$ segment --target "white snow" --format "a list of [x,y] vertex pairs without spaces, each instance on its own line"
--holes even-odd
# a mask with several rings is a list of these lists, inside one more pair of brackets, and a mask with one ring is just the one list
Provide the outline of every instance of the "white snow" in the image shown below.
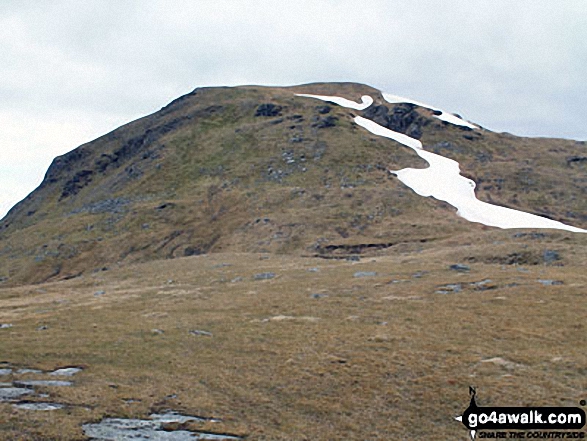
[[456,125],[463,126],[473,129],[477,129],[477,126],[454,115],[441,109],[417,101],[402,97],[386,93],[382,93],[383,98],[389,103],[409,103],[432,110],[442,112],[440,115],[434,115],[434,117],[452,124]]
[[326,101],[329,101],[344,107],[351,108],[357,110],[363,110],[372,105],[374,101],[373,98],[367,95],[362,96],[362,103],[357,103],[353,101],[340,97],[336,96],[329,96],[306,94],[295,94],[298,96],[314,98]]
[[357,116],[354,121],[359,125],[375,135],[383,136],[397,141],[413,149],[419,156],[430,164],[429,168],[421,169],[407,168],[392,172],[406,185],[411,188],[418,194],[425,197],[432,197],[444,201],[458,209],[457,214],[470,221],[501,228],[543,228],[560,229],[575,232],[587,232],[586,230],[566,225],[562,223],[535,215],[504,207],[494,205],[480,201],[476,197],[474,191],[476,185],[474,181],[460,175],[460,168],[458,162],[434,153],[424,150],[420,142],[412,138],[410,142],[404,144],[401,139],[406,136],[385,128],[370,120]]
[[422,150],[423,148],[421,142],[404,134],[398,132],[392,131],[372,121],[362,117],[355,117],[354,121],[360,126],[365,128],[375,135],[382,136],[392,139],[398,142],[415,150]]
[[[458,162],[434,153],[424,150],[420,141],[403,134],[390,130],[368,119],[358,116],[353,120],[374,135],[381,136],[394,140],[412,149],[429,164],[428,168],[421,169],[407,168],[390,172],[396,175],[400,181],[412,189],[418,194],[425,197],[433,197],[448,203],[457,209],[457,214],[469,221],[481,223],[485,225],[506,229],[511,228],[545,228],[587,233],[587,231],[539,216],[508,208],[494,205],[480,201],[476,198],[474,190],[476,185],[474,181],[460,175],[460,168]],[[344,103],[352,103],[353,107],[358,104],[343,98],[314,95],[303,95],[336,103],[346,107]],[[363,102],[369,102],[363,96]],[[413,101],[401,101],[414,103]]]

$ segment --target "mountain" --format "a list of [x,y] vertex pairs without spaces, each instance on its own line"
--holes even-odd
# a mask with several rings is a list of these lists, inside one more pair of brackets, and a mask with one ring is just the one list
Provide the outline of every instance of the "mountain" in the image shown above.
[[[558,139],[524,138],[488,130],[430,106],[404,99],[394,100],[371,87],[352,83],[318,83],[291,87],[265,87],[257,86],[200,88],[173,101],[159,111],[121,127],[54,160],[39,187],[10,211],[0,223],[0,279],[5,286],[73,278],[124,264],[221,252],[258,252],[329,258],[360,257],[451,243],[474,232],[478,237],[491,236],[497,230],[457,217],[455,208],[445,202],[419,196],[388,170],[428,167],[426,161],[400,143],[372,134],[356,123],[357,115],[421,142],[424,150],[458,161],[462,175],[475,181],[478,200],[538,215],[580,228],[587,228],[586,142]],[[362,95],[370,96],[374,103],[364,109],[353,109],[299,94],[337,96],[360,104]],[[547,230],[556,237],[585,243],[575,234]]]
[[585,169],[587,162],[584,143],[555,139],[532,139],[492,132],[447,111],[356,83],[275,87],[200,88],[159,110],[55,159],[41,185],[0,221],[0,416],[0,440],[174,439],[321,440],[470,439],[469,432],[457,419],[470,403],[470,387],[475,387],[480,406],[575,406],[584,399],[587,236]]

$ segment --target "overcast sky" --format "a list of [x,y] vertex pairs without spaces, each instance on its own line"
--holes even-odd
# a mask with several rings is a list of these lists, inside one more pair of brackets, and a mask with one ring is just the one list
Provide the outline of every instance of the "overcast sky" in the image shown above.
[[0,217],[39,184],[52,159],[125,123],[155,111],[173,99],[200,86],[256,84],[289,85],[318,81],[354,81],[368,84],[390,93],[408,97],[457,113],[489,129],[523,135],[587,139],[587,5],[584,0],[402,0],[124,0],[0,0]]

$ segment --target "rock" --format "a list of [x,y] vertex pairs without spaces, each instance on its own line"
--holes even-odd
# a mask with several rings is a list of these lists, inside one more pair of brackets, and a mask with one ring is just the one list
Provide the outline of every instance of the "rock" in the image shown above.
[[566,159],[567,163],[567,165],[572,166],[570,165],[586,164],[587,162],[587,156],[571,156]]
[[155,335],[160,335],[164,333],[164,331],[160,329],[151,329],[151,333]]
[[542,255],[531,251],[520,251],[511,253],[506,256],[495,256],[484,259],[484,263],[493,263],[509,265],[538,265],[544,262]]
[[470,271],[470,267],[468,265],[457,263],[459,264],[454,264],[449,266],[449,269],[460,272],[466,272]]
[[64,408],[64,405],[56,403],[29,402],[31,403],[21,403],[13,404],[13,407],[20,409],[27,410],[47,411],[56,410]]
[[382,126],[387,127],[390,121],[389,115],[388,114],[389,110],[386,106],[382,105],[372,105],[363,112],[363,117],[371,120]]
[[90,438],[96,440],[127,440],[134,439],[139,440],[172,441],[213,440],[219,441],[236,440],[242,439],[242,437],[225,434],[218,434],[207,432],[194,432],[183,430],[176,430],[167,426],[164,429],[163,425],[172,423],[181,424],[192,421],[199,422],[213,422],[217,420],[185,416],[173,413],[163,414],[153,414],[149,420],[131,419],[107,418],[98,423],[86,424],[82,426],[85,435]]
[[330,112],[331,111],[331,107],[327,105],[323,105],[325,106],[316,106],[315,108],[319,114],[326,114]]
[[231,280],[231,283],[235,283],[240,282],[244,280],[243,277],[238,276],[236,277]]
[[257,111],[256,109],[255,117],[271,117],[280,116],[281,114],[282,107],[274,104],[269,103],[265,103],[258,106]]
[[506,369],[511,370],[520,367],[524,366],[523,365],[507,360],[501,357],[496,357],[492,358],[479,361],[482,363],[489,363],[506,368]]
[[105,291],[103,290],[99,290],[94,293],[94,296],[97,297],[101,296],[105,294]]
[[40,374],[44,372],[42,371],[37,369],[33,369],[23,368],[25,369],[20,369],[15,373],[20,374]]
[[358,278],[368,277],[372,277],[377,276],[377,273],[375,272],[370,272],[360,271],[354,273],[353,277]]
[[18,387],[30,388],[33,387],[65,387],[72,386],[73,383],[69,381],[45,380],[27,380],[25,381],[14,381],[14,385]]
[[83,369],[84,368],[76,367],[64,367],[66,368],[61,368],[49,373],[49,375],[54,376],[72,376],[82,371]]
[[171,411],[161,414],[152,414],[148,417],[152,420],[163,424],[170,423],[178,423],[180,424],[191,421],[201,422],[216,421],[220,421],[212,419],[193,416],[189,416],[180,414],[176,412]]
[[314,299],[318,299],[328,297],[328,295],[326,294],[314,293],[313,295],[312,293],[310,297]]
[[320,269],[315,267],[314,268],[310,268],[306,270],[309,272],[311,272],[315,273],[320,271]]
[[538,282],[545,286],[549,286],[562,285],[564,284],[564,282],[559,280],[543,279],[539,279]]
[[383,105],[372,105],[363,111],[363,116],[393,131],[405,134],[414,138],[419,139],[422,135],[421,127],[428,123],[415,109],[415,105],[408,103],[400,103],[389,109]]
[[4,368],[0,369],[0,376],[4,376],[9,375],[13,372],[12,369],[8,368]]
[[263,273],[255,274],[254,276],[254,280],[267,280],[272,279],[276,277],[276,274],[272,272],[265,272]]
[[458,293],[462,291],[462,284],[458,283],[454,283],[456,284],[447,284],[440,287],[441,289],[434,292],[440,294]]
[[545,265],[546,264],[551,264],[556,261],[561,260],[559,253],[555,251],[546,249],[543,253],[543,257]]
[[177,204],[166,202],[164,202],[156,207],[155,209],[159,211],[163,211],[162,210],[174,208],[176,205]]
[[207,331],[201,330],[190,330],[189,333],[196,336],[203,336],[212,337],[213,335],[212,333]]
[[0,402],[4,401],[8,401],[12,400],[17,399],[25,395],[29,395],[34,393],[34,390],[28,388],[20,387],[9,387],[7,388],[0,388]]
[[[85,435],[90,438],[96,440],[125,440],[134,438],[139,439],[163,439],[164,432],[160,429],[162,424],[147,420],[107,418],[96,424],[84,424],[82,427]],[[174,438],[168,437],[167,439],[185,440],[194,439],[190,432],[184,431],[173,432],[179,436]],[[155,438],[159,433],[162,436]],[[184,437],[180,436],[184,433]]]
[[82,189],[89,184],[92,180],[93,170],[81,170],[74,175],[71,179],[66,182],[64,186],[60,197],[60,201],[70,196],[76,195]]
[[46,325],[42,325],[38,327],[37,330],[38,331],[42,331],[47,330],[50,328]]
[[127,206],[132,202],[128,199],[124,198],[115,198],[113,199],[107,199],[83,205],[82,207],[72,210],[71,214],[87,213],[96,214],[108,213],[115,214],[126,212]]
[[6,329],[11,328],[14,326],[11,324],[0,324],[0,329]]
[[494,289],[498,288],[497,284],[493,284],[491,279],[484,279],[484,280],[477,282],[471,282],[469,285],[471,286],[476,290],[482,291]]
[[331,115],[328,116],[323,118],[320,118],[316,123],[312,124],[312,127],[315,127],[319,129],[327,128],[331,127],[335,127],[338,120],[338,118]]
[[512,236],[515,238],[523,238],[527,237],[531,239],[542,239],[547,237],[546,233],[541,233],[533,232],[531,233],[516,233]]
[[423,134],[421,126],[417,124],[412,124],[406,131],[406,135],[407,135],[412,138],[416,139],[420,139],[421,138]]
[[184,249],[184,256],[188,257],[191,256],[196,256],[201,255],[206,253],[201,247],[197,246],[189,246]]

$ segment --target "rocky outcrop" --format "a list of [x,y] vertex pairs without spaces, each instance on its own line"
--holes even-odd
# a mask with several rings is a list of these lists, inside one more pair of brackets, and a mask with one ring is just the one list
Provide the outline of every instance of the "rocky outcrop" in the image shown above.
[[313,124],[312,123],[312,127],[315,127],[319,129],[327,128],[331,127],[335,127],[338,120],[338,118],[333,116],[328,116],[323,118],[319,118],[317,122]]
[[402,133],[419,140],[422,136],[422,127],[428,124],[428,120],[417,112],[415,105],[408,103],[402,103],[389,108],[384,105],[374,105],[369,107],[364,111],[362,116],[375,122],[380,125],[396,132]]
[[255,117],[271,117],[280,116],[281,114],[282,107],[274,104],[268,103],[260,104],[256,110]]
[[566,159],[567,163],[567,165],[571,166],[572,165],[587,164],[587,156],[571,156]]

